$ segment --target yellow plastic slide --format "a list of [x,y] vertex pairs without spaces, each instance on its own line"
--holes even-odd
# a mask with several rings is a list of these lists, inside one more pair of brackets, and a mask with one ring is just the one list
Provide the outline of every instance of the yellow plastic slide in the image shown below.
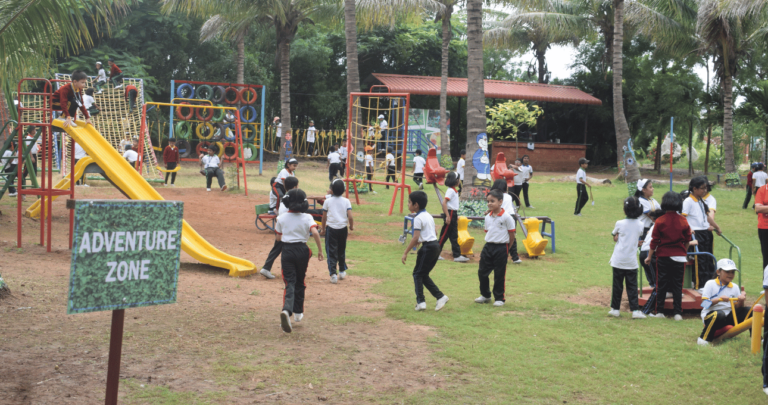
[[[89,164],[93,163],[93,159],[89,157],[84,158],[79,160],[75,166],[75,173],[74,177],[76,182],[82,177],[85,169]],[[30,218],[37,219],[40,217],[41,203],[42,199],[38,199],[26,210],[25,215]],[[69,189],[70,185],[70,177],[68,176],[59,181],[53,188],[61,190]],[[51,199],[55,200],[59,197],[54,195]],[[47,199],[47,197],[43,197],[43,199]]]
[[[147,182],[140,175],[100,134],[92,125],[88,125],[83,121],[76,121],[77,127],[67,127],[66,131],[100,167],[111,181],[124,193],[134,200],[163,200],[162,196]],[[228,269],[230,276],[239,277],[250,275],[257,271],[255,265],[249,261],[229,255],[217,249],[198,234],[187,222],[183,220],[182,233],[182,249],[196,260],[212,266]],[[54,125],[63,127],[63,120],[54,120]]]

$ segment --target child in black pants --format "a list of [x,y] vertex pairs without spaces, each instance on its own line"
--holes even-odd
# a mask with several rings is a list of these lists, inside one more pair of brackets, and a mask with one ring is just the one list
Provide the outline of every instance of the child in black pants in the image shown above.
[[289,334],[292,330],[290,315],[294,314],[294,321],[299,322],[303,319],[305,291],[306,287],[305,280],[308,263],[313,253],[307,244],[310,236],[314,238],[318,249],[318,260],[323,261],[320,239],[315,222],[311,215],[307,214],[308,204],[306,194],[301,190],[295,189],[288,192],[282,201],[290,211],[278,217],[276,225],[276,241],[283,244],[281,260],[282,268],[282,275],[285,285],[283,301],[283,308],[280,315],[282,330]]
[[485,218],[484,225],[486,233],[484,246],[481,254],[478,272],[481,296],[475,299],[476,303],[484,304],[491,301],[491,292],[489,280],[490,273],[494,272],[494,284],[493,288],[494,306],[499,307],[505,304],[505,281],[508,249],[509,243],[515,239],[515,220],[501,208],[504,197],[504,193],[499,190],[492,189],[486,198],[489,211]]
[[643,223],[638,219],[643,213],[643,208],[635,197],[628,197],[624,202],[623,207],[626,218],[616,222],[612,235],[615,245],[610,261],[613,271],[613,279],[611,309],[608,314],[615,317],[620,317],[620,307],[624,284],[626,282],[627,296],[633,319],[642,319],[646,318],[645,314],[639,309],[637,291],[637,275],[638,265],[636,253],[639,241],[644,231]]
[[576,177],[577,189],[577,200],[575,209],[574,214],[576,216],[581,216],[581,211],[584,206],[588,202],[589,198],[587,191],[588,186],[591,190],[591,185],[588,184],[586,175],[585,170],[588,166],[589,161],[585,158],[580,158],[579,161],[580,168],[578,169]]
[[[458,183],[458,175],[454,172],[450,172],[446,177],[445,184],[448,188],[445,195],[444,201],[442,204],[445,220],[443,227],[440,233],[440,245],[441,251],[446,241],[450,239],[452,254],[455,262],[466,262],[470,259],[461,254],[461,250],[458,241],[458,225],[459,195],[455,188]],[[441,255],[438,260],[443,260]]]
[[[697,340],[697,344],[705,346],[714,341],[716,331],[728,325],[735,326],[735,322],[742,323],[750,311],[750,307],[745,307],[746,294],[740,291],[740,287],[732,282],[737,268],[733,260],[725,258],[718,261],[715,279],[707,281],[702,292],[702,318],[704,325],[701,335]],[[731,312],[735,308],[736,322]],[[735,301],[732,308],[731,302],[733,298]]]
[[[344,182],[340,179],[336,179],[331,183],[331,187],[332,196],[324,201],[323,206],[322,224],[321,228],[325,231],[325,239],[326,253],[331,281],[335,285],[339,279],[346,279],[346,264],[345,255],[348,231],[354,229],[354,223],[351,204],[349,200],[342,196],[345,190]],[[338,262],[339,275],[336,274],[336,268]]]
[[[266,261],[259,272],[262,275],[268,279],[274,279],[275,277],[271,272],[271,268],[274,262],[281,253],[282,252],[283,244],[279,239],[277,239],[269,253]],[[278,208],[276,208],[279,220],[279,216],[285,213],[289,210],[288,206],[284,204],[284,199],[287,195],[287,191],[290,191],[298,186],[299,180],[295,177],[287,177],[284,181],[284,186],[286,191],[282,199],[278,199]],[[280,185],[282,188],[282,184],[275,182],[274,186]]]
[[417,305],[415,311],[426,311],[426,304],[423,292],[424,287],[437,299],[435,311],[441,310],[449,300],[448,296],[442,293],[429,275],[437,262],[440,252],[440,248],[435,231],[435,225],[432,215],[425,210],[428,201],[427,194],[422,191],[414,191],[409,196],[408,208],[411,212],[416,214],[413,220],[413,237],[403,253],[401,260],[405,265],[409,253],[418,243],[423,244],[417,253],[416,263],[413,272]]

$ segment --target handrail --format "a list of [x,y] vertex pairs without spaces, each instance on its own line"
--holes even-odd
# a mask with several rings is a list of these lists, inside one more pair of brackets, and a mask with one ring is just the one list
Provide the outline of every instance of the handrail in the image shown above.
[[737,266],[739,270],[739,286],[743,287],[741,277],[741,273],[742,269],[741,264],[742,255],[741,254],[740,248],[736,245],[724,235],[720,234],[721,237],[727,242],[731,245],[729,249],[729,258],[733,259],[732,258],[732,254],[734,247],[737,251],[738,255],[738,266]]
[[[212,101],[204,99],[200,99],[180,98],[172,98],[171,103],[173,103],[177,100],[194,102],[203,103],[207,103],[211,106],[213,106],[213,105]],[[186,104],[182,106],[190,106]],[[150,102],[145,103],[149,105]]]

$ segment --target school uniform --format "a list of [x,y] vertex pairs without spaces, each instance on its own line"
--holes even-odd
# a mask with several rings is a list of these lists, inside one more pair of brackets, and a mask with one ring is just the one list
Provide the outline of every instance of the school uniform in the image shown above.
[[644,230],[641,239],[645,239],[646,236],[649,230],[653,225],[653,220],[649,216],[650,212],[660,209],[660,205],[654,198],[647,199],[644,197],[639,197],[638,199],[641,205],[643,210],[643,214],[638,218],[643,224]]
[[304,303],[306,286],[305,282],[306,272],[312,253],[307,243],[311,234],[311,229],[318,227],[311,215],[305,213],[289,212],[277,217],[276,231],[281,237],[283,245],[281,258],[282,270],[282,276],[285,286],[283,301],[283,310],[291,314],[304,312]]
[[352,208],[350,201],[346,198],[342,196],[333,196],[324,200],[323,207],[323,211],[327,213],[325,236],[325,246],[329,272],[331,276],[337,274],[337,263],[339,271],[346,271],[346,256],[345,254],[348,235],[348,213]]
[[[758,219],[758,235],[761,247],[761,251],[763,260],[763,269],[768,265],[768,214],[756,214]],[[755,198],[755,204],[768,205],[768,187],[764,186],[757,190]]]
[[524,181],[525,177],[523,171],[516,171],[513,180],[514,185],[510,191],[517,197],[514,202],[515,205],[518,206],[520,205],[520,195],[522,191],[522,185]]
[[[373,179],[374,167],[373,156],[370,154],[366,154],[365,157],[365,167],[367,175],[367,178],[369,181]],[[369,182],[369,190],[373,192],[373,184]]]
[[426,162],[424,158],[418,155],[413,158],[414,167],[413,180],[417,185],[421,186],[423,182],[423,172]]
[[651,240],[652,236],[653,226],[647,231],[642,244],[639,257],[640,265],[643,267],[646,279],[650,287],[655,288],[656,283],[655,272],[654,270],[657,257],[654,255],[651,260],[651,264],[645,264],[645,261],[649,254]]
[[[165,164],[167,170],[175,170],[180,161],[180,156],[178,148],[174,146],[169,145],[164,148],[163,155],[163,160]],[[167,184],[170,174],[171,180],[171,184],[175,184],[176,172],[166,173],[165,180]]]
[[444,295],[430,277],[429,274],[432,270],[437,262],[440,254],[440,246],[435,231],[435,224],[432,215],[424,210],[420,210],[413,219],[413,231],[421,231],[418,242],[422,244],[417,253],[416,263],[413,271],[416,299],[417,304],[425,302],[423,290],[426,287],[433,297],[440,300]]
[[106,74],[104,69],[100,68],[98,71],[97,75],[96,82],[94,86],[99,93],[102,91],[101,86],[106,84],[107,80]]
[[[691,195],[683,201],[682,215],[685,216],[698,242],[698,251],[713,253],[713,232],[707,229],[711,226],[707,219],[707,215],[708,209],[703,201]],[[696,255],[694,280],[696,289],[700,289],[708,281],[715,277],[715,265],[714,261],[711,257],[700,255]],[[696,248],[692,246],[689,251],[693,252]]]
[[110,79],[116,89],[123,85],[122,84],[122,83],[124,75],[122,71],[117,65],[113,63],[110,68]]
[[313,156],[314,152],[315,136],[316,129],[314,126],[310,126],[307,131],[307,135],[308,153],[309,156]]
[[643,310],[645,314],[652,312],[659,313],[663,312],[667,292],[672,292],[674,313],[682,315],[682,285],[685,265],[687,261],[687,252],[684,245],[692,240],[692,231],[684,216],[668,211],[656,220],[653,229],[649,248],[654,250],[654,255],[657,259],[655,267],[656,288],[647,302]]
[[445,195],[446,205],[450,219],[450,224],[444,224],[440,233],[440,248],[441,252],[446,241],[450,239],[453,258],[457,258],[461,256],[461,250],[458,241],[458,229],[457,224],[458,220],[459,200],[459,195],[455,188],[452,187],[447,190]]
[[747,176],[746,189],[746,196],[743,205],[743,209],[747,208],[752,197],[753,191],[754,193],[753,182],[753,173],[750,169],[750,171]]
[[270,190],[269,197],[269,210],[275,212],[278,208],[278,198],[272,190]]
[[342,177],[346,176],[346,165],[348,154],[347,147],[343,145],[339,147],[338,152],[340,156],[340,163],[341,175]]
[[138,154],[135,150],[129,149],[124,152],[123,156],[131,165],[135,167],[135,164],[138,159]]
[[463,186],[465,167],[465,160],[461,157],[457,163],[456,169],[456,173],[457,171],[459,177],[459,181],[458,192],[461,193]]
[[[709,307],[702,310],[701,315],[704,325],[700,338],[709,342],[714,341],[716,331],[726,326],[731,325],[735,326],[731,306],[730,300],[716,302],[712,304],[712,299],[721,298],[736,298],[740,296],[741,292],[739,286],[732,282],[726,285],[722,285],[719,278],[707,281],[702,292],[702,306],[710,305]],[[751,309],[746,306],[734,309],[739,323],[743,322]]]
[[[397,180],[395,173],[396,173],[396,163],[394,155],[388,152],[385,158],[387,170],[386,182],[390,182],[390,178],[396,184]],[[389,189],[389,185],[387,185],[386,188]]]
[[[511,216],[514,223],[515,219],[515,207],[514,207],[511,195],[507,193],[504,193],[502,204],[502,209],[506,214]],[[514,262],[518,262],[520,259],[519,257],[516,237],[509,245],[509,254]]]
[[577,191],[577,199],[574,214],[579,214],[588,201],[589,197],[586,184],[582,183],[582,179],[586,183],[586,175],[585,171],[581,168],[579,168],[576,175]]
[[18,192],[14,186],[13,188],[14,181],[18,174],[17,172],[18,160],[17,154],[9,149],[4,152],[2,159],[3,171],[6,173],[12,173],[16,172],[14,175],[10,175],[7,179],[9,183],[8,191],[10,192],[10,195],[14,195]]
[[328,154],[329,168],[329,181],[333,181],[337,176],[340,170],[340,156],[338,152],[332,152]]
[[[272,248],[268,254],[267,259],[261,269],[265,269],[271,272],[272,267],[275,261],[282,251],[283,245],[282,241],[275,240]],[[279,204],[275,203],[276,205],[275,210],[278,217],[288,212],[288,208],[280,200]],[[272,193],[270,193],[270,198],[271,200]]]
[[627,218],[622,220],[617,221],[611,235],[618,235],[618,240],[615,244],[610,263],[613,269],[613,280],[611,306],[612,309],[620,309],[621,299],[623,292],[623,286],[626,282],[627,294],[631,312],[639,309],[637,293],[637,271],[638,267],[636,253],[638,241],[643,232],[643,223],[638,219],[633,219]]
[[215,155],[205,155],[202,159],[204,169],[206,173],[206,187],[211,188],[213,177],[215,176],[217,179],[219,187],[222,188],[225,184],[224,174],[221,168],[219,167],[220,161],[219,157]]
[[508,247],[511,235],[513,235],[515,230],[515,223],[511,216],[502,209],[497,216],[490,213],[485,217],[484,226],[486,234],[485,237],[485,244],[481,253],[480,258],[478,274],[480,285],[480,292],[483,297],[487,299],[491,297],[491,292],[489,280],[490,273],[494,272],[494,277],[493,296],[495,301],[505,301],[505,280],[507,261]]
[[100,111],[95,105],[95,98],[87,94],[83,94],[83,103],[85,107],[89,112],[91,116],[99,115]]
[[[528,180],[532,177],[533,170],[530,165],[521,165],[519,169],[522,172],[523,178],[520,184],[521,190],[524,197],[524,200],[526,207],[531,207],[528,194],[529,186]],[[518,184],[515,179],[515,184]]]
[[[80,145],[79,143],[75,143],[74,152],[74,165],[76,165],[79,160],[86,157],[88,155]],[[76,185],[85,184],[85,182],[86,176],[82,176],[76,183]]]
[[[64,118],[72,118],[74,121],[77,117],[77,111],[79,108],[86,120],[90,118],[90,114],[85,107],[83,100],[83,94],[82,90],[75,90],[72,83],[69,83],[59,88],[52,96],[52,108],[54,112],[61,112]],[[57,132],[65,132],[64,128],[53,125],[53,129]]]
[[289,171],[284,167],[278,174],[275,180],[275,182],[272,186],[272,191],[280,201],[286,193],[284,185],[284,180],[288,177],[295,177],[294,173]]
[[767,184],[768,182],[768,173],[765,173],[767,172],[761,170],[754,173],[752,177],[754,186],[755,188],[759,188]]

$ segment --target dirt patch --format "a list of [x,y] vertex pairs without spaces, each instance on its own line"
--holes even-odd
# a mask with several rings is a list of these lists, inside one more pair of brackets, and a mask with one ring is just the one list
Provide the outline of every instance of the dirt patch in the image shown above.
[[[569,302],[581,305],[599,306],[607,308],[610,307],[612,287],[600,287],[596,286],[581,290],[576,295],[569,295],[565,296],[565,300]],[[621,310],[629,310],[629,305],[626,297],[626,292],[622,296]]]
[[[305,318],[290,335],[282,332],[278,323],[283,285],[279,278],[270,281],[258,276],[235,279],[228,277],[226,271],[200,264],[183,252],[177,304],[126,310],[121,376],[121,402],[130,397],[137,403],[154,403],[163,395],[183,393],[191,398],[206,398],[215,403],[302,402],[356,403],[423,390],[439,390],[446,385],[444,378],[433,370],[441,366],[431,357],[434,346],[426,341],[436,335],[430,328],[387,319],[384,310],[390,300],[370,292],[376,279],[356,277],[353,265],[348,278],[332,286],[325,263],[312,259],[308,273]],[[54,202],[53,254],[39,246],[39,222],[23,218],[24,245],[20,251],[15,246],[16,215],[1,217],[0,246],[4,258],[0,271],[14,295],[0,302],[0,319],[4,319],[0,337],[0,404],[103,404],[111,313],[105,312],[66,316],[70,261],[65,221],[69,217],[63,201]],[[260,266],[272,246],[273,234],[255,230],[253,205],[268,201],[267,193],[254,193],[249,197],[234,193],[207,192],[203,189],[159,188],[165,199],[185,201],[185,218],[205,238],[225,252],[248,259]],[[105,188],[90,188],[78,197],[123,199],[119,192]],[[351,233],[350,238],[365,240],[361,234]],[[279,260],[272,269],[280,274]]]

